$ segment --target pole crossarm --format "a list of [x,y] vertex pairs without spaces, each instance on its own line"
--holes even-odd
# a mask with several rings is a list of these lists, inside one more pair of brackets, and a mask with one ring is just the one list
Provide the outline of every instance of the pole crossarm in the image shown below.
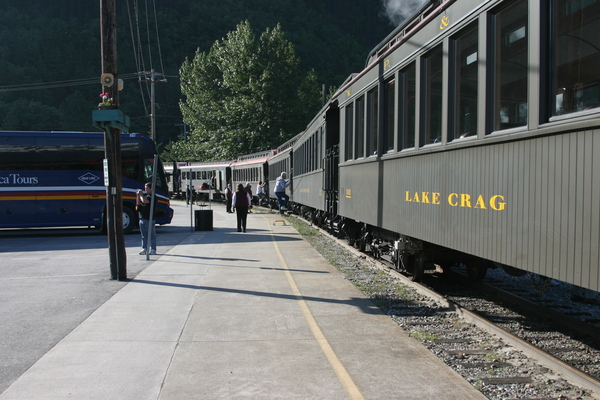
[[101,129],[108,132],[110,128],[115,128],[125,133],[129,133],[130,121],[130,117],[124,114],[121,110],[117,109],[111,109],[109,110],[93,110],[92,113],[93,126]]

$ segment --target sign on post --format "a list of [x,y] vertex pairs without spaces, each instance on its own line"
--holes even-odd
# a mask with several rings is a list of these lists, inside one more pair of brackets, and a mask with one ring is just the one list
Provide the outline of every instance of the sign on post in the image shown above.
[[104,183],[105,187],[108,187],[109,185],[109,174],[108,163],[108,159],[103,159],[103,163],[104,179]]

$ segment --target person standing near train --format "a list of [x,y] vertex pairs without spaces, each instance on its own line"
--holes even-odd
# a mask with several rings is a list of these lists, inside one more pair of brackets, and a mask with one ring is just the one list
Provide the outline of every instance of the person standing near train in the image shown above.
[[286,180],[287,176],[286,172],[282,172],[280,176],[276,180],[274,192],[278,200],[279,210],[280,214],[283,214],[283,211],[288,210],[287,205],[289,201],[289,197],[284,190],[291,184],[291,180]]
[[242,184],[238,184],[237,191],[233,194],[232,203],[232,212],[236,212],[237,220],[237,232],[246,232],[246,226],[248,210],[252,201],[250,196]]
[[[245,188],[244,186],[245,191],[249,194],[251,201],[252,201],[253,196],[252,189],[250,182],[247,182]],[[248,209],[248,213],[252,213],[251,208],[252,210],[252,205],[250,201],[250,203]]]
[[226,206],[227,213],[231,213],[233,193],[231,186],[231,184],[227,184],[227,186],[225,190]]
[[257,188],[258,206],[262,205],[262,201],[266,196],[265,191],[264,193],[265,185],[262,181],[259,181]]
[[155,222],[154,218],[150,216],[151,200],[153,195],[152,184],[153,183],[149,182],[145,184],[145,191],[141,189],[136,192],[136,208],[139,214],[139,225],[141,236],[141,244],[142,248],[139,254],[144,255],[146,254],[148,243],[148,236],[150,233],[150,255],[156,255],[156,235]]

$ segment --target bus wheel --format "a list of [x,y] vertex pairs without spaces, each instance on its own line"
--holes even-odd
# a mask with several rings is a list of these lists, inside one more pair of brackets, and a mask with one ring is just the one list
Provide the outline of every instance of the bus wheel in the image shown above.
[[123,228],[124,234],[128,234],[132,232],[136,221],[134,211],[130,208],[126,206],[123,206]]

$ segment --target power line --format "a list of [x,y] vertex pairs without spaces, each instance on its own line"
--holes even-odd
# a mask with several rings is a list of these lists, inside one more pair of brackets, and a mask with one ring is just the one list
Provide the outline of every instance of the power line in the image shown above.
[[[86,85],[97,84],[101,84],[100,77],[96,77],[92,78],[87,78],[72,80],[50,82],[12,85],[4,86],[0,86],[0,92],[24,91],[33,90],[49,89],[54,88]],[[117,76],[120,79],[126,80],[133,79],[137,79],[140,77],[140,73],[130,73]]]

